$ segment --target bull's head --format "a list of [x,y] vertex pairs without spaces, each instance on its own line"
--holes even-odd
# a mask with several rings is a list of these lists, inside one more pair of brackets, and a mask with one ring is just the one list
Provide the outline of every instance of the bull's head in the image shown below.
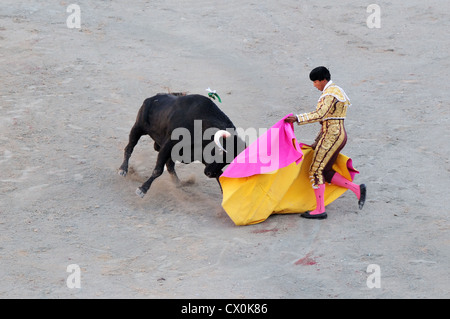
[[[244,150],[246,146],[244,141],[235,133],[233,134],[225,130],[220,130],[215,133],[214,137],[214,141],[218,148],[220,153],[219,160],[213,162],[207,165],[206,166],[204,172],[206,176],[213,178],[217,178],[223,173],[222,169],[232,161],[238,154]],[[222,139],[223,145],[221,142]]]

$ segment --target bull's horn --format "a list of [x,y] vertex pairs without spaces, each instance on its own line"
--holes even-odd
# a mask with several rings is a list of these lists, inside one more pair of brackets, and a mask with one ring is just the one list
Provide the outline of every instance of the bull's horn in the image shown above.
[[223,151],[227,152],[223,147],[220,142],[220,138],[222,137],[227,138],[231,136],[231,135],[232,134],[227,131],[224,130],[220,130],[216,132],[214,136],[214,141],[217,145],[221,151]]

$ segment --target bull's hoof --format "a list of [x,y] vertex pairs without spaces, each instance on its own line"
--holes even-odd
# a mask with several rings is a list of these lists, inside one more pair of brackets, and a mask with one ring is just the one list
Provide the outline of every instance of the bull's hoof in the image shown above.
[[118,174],[121,176],[125,177],[127,175],[127,171],[122,169],[119,169]]
[[145,195],[145,191],[144,193],[140,187],[138,188],[137,188],[135,193],[140,197],[143,198]]

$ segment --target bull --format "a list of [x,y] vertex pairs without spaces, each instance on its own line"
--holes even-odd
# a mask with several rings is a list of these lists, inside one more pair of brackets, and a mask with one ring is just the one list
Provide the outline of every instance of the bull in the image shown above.
[[[223,172],[223,168],[233,160],[245,147],[245,142],[237,135],[235,126],[225,113],[210,99],[202,95],[175,93],[165,94],[161,93],[152,97],[145,99],[137,114],[136,120],[129,134],[129,141],[124,150],[124,159],[119,169],[119,175],[126,176],[131,155],[141,136],[148,135],[154,140],[154,148],[158,153],[155,167],[150,177],[136,191],[137,196],[144,197],[154,180],[163,174],[165,165],[175,184],[180,182],[175,170],[175,161],[187,164],[198,160],[205,165],[204,174],[210,178],[216,178],[219,182],[219,177]],[[182,136],[185,140],[181,141],[176,137],[180,137],[180,133],[188,133]],[[178,147],[182,141],[185,147]],[[201,130],[200,134],[195,130]]]

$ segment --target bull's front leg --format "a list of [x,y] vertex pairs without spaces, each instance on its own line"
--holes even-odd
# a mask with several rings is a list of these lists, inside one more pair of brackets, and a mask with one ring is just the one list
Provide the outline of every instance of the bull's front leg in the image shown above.
[[160,176],[161,176],[164,170],[164,166],[170,158],[172,146],[170,143],[166,143],[161,149],[158,155],[156,165],[150,178],[139,187],[137,188],[136,193],[136,194],[142,198],[143,198],[149,189],[154,180]]
[[219,177],[216,177],[216,179],[219,185],[221,192],[222,193],[223,193],[223,189],[221,185]]
[[163,167],[156,167],[153,172],[150,178],[144,183],[139,187],[136,190],[136,194],[142,198],[144,197],[154,180],[160,176],[163,172]]

